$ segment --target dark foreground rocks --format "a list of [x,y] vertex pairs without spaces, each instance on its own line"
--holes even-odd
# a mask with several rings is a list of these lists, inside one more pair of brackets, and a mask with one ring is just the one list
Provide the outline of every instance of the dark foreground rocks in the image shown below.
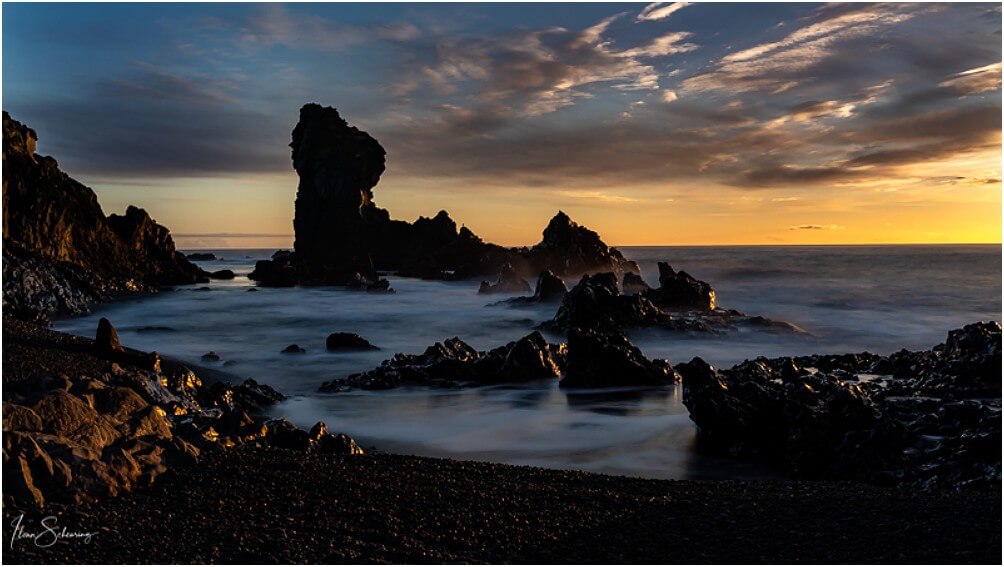
[[928,351],[901,351],[885,358],[870,353],[753,360],[719,372],[698,358],[676,367],[683,380],[684,402],[699,429],[704,448],[741,457],[767,459],[783,464],[794,475],[807,478],[851,479],[924,488],[952,487],[957,488],[1001,486],[1001,328],[997,322],[972,324],[949,333],[947,342]]
[[565,387],[575,387],[584,388],[630,386],[661,386],[675,383],[679,379],[668,361],[648,359],[622,335],[614,333],[600,333],[585,329],[572,329],[569,334],[566,372],[559,385]]
[[532,563],[727,563],[999,563],[1001,555],[1001,491],[915,491],[850,483],[765,481],[659,481],[483,463],[378,454],[335,456],[242,445],[225,453],[208,454],[198,467],[180,469],[146,489],[95,505],[50,507],[23,515],[21,527],[35,530],[44,515],[55,515],[58,526],[80,532],[95,532],[89,543],[69,539],[43,550],[26,540],[12,542],[12,524],[23,509],[4,507],[4,562],[15,563]]
[[259,414],[262,408],[282,400],[283,396],[268,386],[249,379],[237,384],[219,380],[206,384],[194,371],[174,361],[161,361],[158,356],[121,347],[113,326],[103,318],[94,341],[59,333],[6,317],[3,326],[3,506],[36,507],[55,502],[95,502],[150,484],[170,469],[193,465],[206,453],[248,443],[290,445],[285,441],[299,431],[306,440],[294,447],[301,450],[351,454],[360,452],[351,439],[324,431],[311,436],[286,421],[267,420]]
[[478,294],[506,293],[509,294],[530,293],[531,289],[529,283],[519,275],[514,267],[510,264],[505,264],[502,267],[494,284],[487,281],[482,281],[478,290]]
[[320,391],[335,392],[350,388],[377,390],[407,385],[436,385],[440,386],[514,383],[558,377],[564,367],[566,350],[563,344],[551,344],[537,331],[518,340],[489,351],[479,351],[455,337],[429,347],[420,355],[397,354],[373,370],[326,382],[320,386]]
[[104,215],[93,191],[62,172],[54,158],[35,154],[36,133],[3,112],[3,302],[5,314],[37,321],[56,313],[73,314],[86,312],[90,304],[117,294],[156,290],[161,286],[205,281],[206,274],[177,251],[168,230],[154,221],[145,210],[130,206],[123,215]]
[[604,244],[596,233],[576,224],[560,210],[545,229],[540,243],[530,248],[507,248],[484,242],[466,227],[459,227],[445,210],[430,218],[420,217],[413,223],[391,219],[389,211],[375,206],[373,191],[385,169],[385,150],[375,138],[346,122],[334,108],[309,103],[301,108],[299,120],[292,133],[292,162],[299,177],[294,218],[295,245],[292,253],[258,263],[250,277],[266,287],[300,284],[345,285],[354,280],[377,281],[380,271],[393,271],[400,275],[444,279],[463,279],[496,274],[509,263],[520,277],[534,276],[547,268],[560,275],[577,275],[587,271],[638,271],[637,265],[623,258],[620,252]]
[[675,273],[667,264],[659,263],[673,273],[662,279],[667,286],[636,292],[640,287],[632,277],[627,280],[634,283],[635,294],[622,293],[615,273],[610,272],[584,276],[564,297],[553,319],[542,324],[542,328],[564,333],[573,328],[593,329],[605,332],[616,332],[630,328],[652,327],[681,332],[712,333],[728,333],[744,327],[780,332],[802,332],[796,326],[787,323],[749,315],[733,310],[715,308],[715,294],[706,283],[692,278],[683,272]]

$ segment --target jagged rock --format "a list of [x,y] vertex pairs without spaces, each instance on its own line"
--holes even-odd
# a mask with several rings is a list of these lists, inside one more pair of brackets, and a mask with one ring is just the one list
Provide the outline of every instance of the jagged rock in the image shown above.
[[490,351],[477,351],[456,337],[428,347],[422,355],[397,354],[373,370],[326,382],[320,387],[320,391],[340,391],[345,388],[386,389],[408,384],[425,385],[512,383],[551,378],[560,375],[564,366],[565,346],[549,344],[538,331]]
[[562,279],[549,270],[545,270],[540,273],[537,281],[534,293],[531,299],[537,302],[559,302],[563,300],[568,291],[566,284]]
[[666,360],[649,360],[621,334],[613,333],[600,333],[585,329],[576,328],[569,331],[566,373],[559,384],[564,387],[588,388],[638,386],[660,386],[674,383],[678,376]]
[[210,273],[209,276],[211,279],[226,280],[230,280],[235,279],[236,275],[232,270],[226,269],[215,271]]
[[530,285],[522,278],[518,274],[513,266],[507,263],[500,270],[496,283],[492,284],[486,281],[482,281],[478,293],[481,294],[504,293],[531,293]]
[[339,434],[335,435],[326,433],[317,440],[317,453],[326,454],[361,455],[365,453],[356,443],[352,438],[345,434]]
[[[900,351],[885,359],[868,353],[751,360],[721,372],[699,359],[675,367],[683,378],[684,402],[700,432],[700,439],[706,448],[741,457],[765,458],[782,464],[794,475],[811,478],[851,479],[924,488],[989,486],[1000,483],[1001,412],[1000,407],[1000,326],[996,323],[978,323],[950,332],[946,345],[919,352]],[[879,379],[862,380],[858,374],[866,374],[884,359],[887,370],[906,369],[899,374],[888,374]],[[988,387],[996,389],[996,401],[987,401]]]
[[668,263],[658,262],[660,288],[646,291],[644,295],[654,304],[663,309],[673,311],[698,310],[709,311],[716,309],[716,294],[708,283],[695,279],[684,271],[676,272]]
[[358,334],[346,332],[336,332],[330,334],[326,340],[326,348],[329,350],[377,350],[377,348]]
[[213,253],[209,252],[198,252],[194,253],[190,253],[186,255],[186,259],[194,261],[207,261],[216,260],[217,256]]
[[293,263],[294,257],[292,251],[280,250],[273,254],[270,260],[257,261],[254,269],[247,277],[257,282],[261,287],[291,287],[297,285],[299,277],[296,268]]
[[305,353],[306,351],[305,349],[296,344],[290,344],[281,351],[282,354],[296,354]]
[[628,296],[622,294],[618,288],[616,275],[610,272],[587,276],[583,276],[579,283],[566,294],[553,320],[548,323],[549,327],[562,331],[567,331],[574,328],[614,331],[625,328],[640,326],[670,326],[674,321],[645,298],[639,295]]
[[623,274],[622,285],[622,289],[624,294],[636,294],[645,292],[651,289],[649,285],[644,281],[640,275],[631,272],[627,272]]
[[99,352],[108,354],[115,353],[122,353],[124,350],[120,343],[117,331],[107,318],[101,318],[98,325],[94,345],[95,349]]
[[597,233],[572,221],[564,212],[558,211],[543,232],[543,239],[526,253],[527,259],[535,273],[545,270],[550,270],[558,275],[565,276],[599,272],[607,272],[622,273],[627,271],[640,272],[639,267],[633,262],[625,259],[617,249],[609,247],[602,241]]
[[327,425],[323,422],[319,421],[310,429],[308,433],[309,437],[312,441],[317,441],[324,435],[328,434]]
[[4,306],[6,312],[28,318],[53,313],[83,313],[88,304],[114,294],[141,291],[156,291],[159,286],[196,282],[205,277],[204,272],[177,252],[167,229],[157,224],[141,208],[129,207],[124,215],[105,216],[93,191],[61,172],[54,158],[34,154],[36,133],[4,112],[3,191]]

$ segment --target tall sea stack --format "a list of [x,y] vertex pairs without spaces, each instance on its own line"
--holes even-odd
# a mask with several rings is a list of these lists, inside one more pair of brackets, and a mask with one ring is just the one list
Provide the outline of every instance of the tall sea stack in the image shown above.
[[375,275],[370,243],[375,225],[388,220],[388,214],[374,205],[372,192],[385,168],[385,150],[374,138],[347,123],[334,108],[307,103],[300,111],[300,119],[292,133],[292,163],[300,179],[297,192],[294,223],[296,263],[302,280],[317,280],[321,283],[344,283],[354,273],[370,276]]

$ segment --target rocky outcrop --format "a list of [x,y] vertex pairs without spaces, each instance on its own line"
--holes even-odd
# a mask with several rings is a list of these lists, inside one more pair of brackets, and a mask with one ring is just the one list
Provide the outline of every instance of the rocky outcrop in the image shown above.
[[213,253],[209,252],[197,252],[193,253],[186,254],[186,259],[194,261],[207,261],[216,260],[217,256]]
[[209,273],[209,278],[213,279],[222,280],[230,280],[235,279],[236,275],[232,270],[227,269],[223,269]]
[[117,293],[156,290],[159,286],[192,283],[205,280],[205,273],[177,251],[167,229],[153,221],[144,210],[130,206],[124,215],[105,216],[93,191],[61,172],[55,159],[35,154],[36,133],[4,112],[3,189],[4,307],[12,313],[31,317],[57,313],[82,313],[88,304]]
[[501,269],[495,283],[493,284],[486,281],[482,281],[479,288],[478,293],[481,294],[506,293],[510,294],[523,293],[530,293],[531,289],[529,284],[526,280],[519,276],[514,267],[510,264],[505,264]]
[[678,380],[678,376],[667,360],[650,360],[624,336],[618,333],[601,333],[586,329],[572,329],[568,336],[566,372],[560,383],[561,387],[589,388],[644,386],[662,386],[674,383]]
[[[716,294],[708,283],[694,278],[684,271],[676,272],[668,263],[658,262],[660,288],[645,290],[644,295],[654,304],[662,309],[669,311],[713,311],[716,307]],[[625,277],[625,287],[628,281]]]
[[606,245],[595,232],[577,224],[564,212],[558,211],[544,230],[541,242],[529,249],[525,257],[535,273],[545,270],[550,270],[560,276],[575,276],[587,273],[604,272],[624,273],[629,271],[640,272],[637,264],[624,258],[620,251]]
[[674,331],[706,333],[724,333],[734,331],[742,327],[775,332],[803,332],[797,327],[786,322],[772,320],[759,316],[750,316],[734,310],[717,309],[712,310],[692,309],[682,312],[664,310],[649,299],[650,294],[658,294],[661,290],[652,290],[632,295],[625,295],[618,287],[616,274],[609,272],[583,277],[578,284],[567,293],[552,320],[544,322],[540,327],[560,332],[567,332],[572,328],[592,329],[604,332],[615,332],[629,328],[654,327]]
[[618,273],[638,269],[634,263],[624,259],[620,252],[604,244],[596,233],[576,224],[560,210],[545,229],[542,241],[532,248],[511,249],[485,242],[466,227],[459,227],[445,210],[430,218],[420,217],[413,223],[391,219],[388,211],[375,206],[373,191],[385,168],[385,150],[372,136],[348,124],[334,108],[309,103],[301,108],[299,121],[292,133],[292,163],[299,177],[294,223],[295,241],[294,254],[258,263],[250,276],[262,285],[327,284],[344,285],[354,280],[376,281],[378,272],[392,271],[405,276],[444,279],[463,279],[496,274],[509,263],[520,277],[533,276],[547,269],[560,275],[577,275],[587,271],[610,270]]
[[950,332],[947,342],[928,351],[902,351],[884,358],[870,353],[753,360],[719,372],[698,358],[675,367],[682,376],[685,403],[699,429],[702,443],[707,449],[740,457],[769,459],[784,465],[794,475],[809,478],[854,479],[927,488],[1000,485],[1001,383],[1000,325],[996,323],[978,323]]
[[[272,388],[249,379],[238,385],[225,382],[206,384],[192,371],[178,364],[139,366],[131,362],[151,359],[156,353],[142,353],[119,346],[114,327],[103,318],[94,344],[73,340],[71,350],[56,350],[67,336],[11,319],[5,319],[3,414],[3,505],[41,506],[49,502],[94,502],[150,483],[172,467],[192,465],[205,451],[218,451],[237,444],[269,442],[274,437],[269,420],[261,416],[261,408],[285,399]],[[350,438],[326,433],[309,442],[304,449],[327,453],[361,453]],[[45,359],[44,367],[60,366],[64,374],[53,374],[21,361],[9,365],[11,356],[26,356],[28,360]],[[83,372],[67,362],[88,369]]]
[[320,387],[321,391],[334,392],[355,388],[375,390],[392,388],[404,385],[432,385],[445,386],[465,384],[474,385],[524,382],[558,377],[562,372],[565,364],[565,346],[561,344],[551,344],[537,331],[518,340],[489,351],[478,351],[456,337],[428,347],[425,352],[419,355],[397,354],[373,370],[326,382]]

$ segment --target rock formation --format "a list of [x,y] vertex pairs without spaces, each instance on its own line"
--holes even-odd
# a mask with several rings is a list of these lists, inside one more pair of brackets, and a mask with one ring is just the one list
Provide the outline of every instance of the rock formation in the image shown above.
[[[658,307],[670,311],[687,311],[691,310],[710,311],[716,309],[716,295],[710,284],[692,277],[684,271],[676,272],[668,263],[658,262],[660,288],[644,291],[645,297]],[[625,277],[625,284],[629,281]]]
[[124,215],[105,216],[93,191],[61,172],[55,159],[35,154],[36,133],[4,112],[3,189],[4,308],[14,314],[30,318],[56,313],[80,313],[86,311],[88,304],[117,293],[156,290],[158,286],[193,283],[204,280],[206,274],[176,250],[168,230],[154,222],[144,210],[130,206]]
[[497,278],[496,283],[492,284],[487,281],[482,281],[478,290],[478,294],[506,293],[530,293],[531,289],[529,283],[519,275],[511,264],[505,264],[502,267]]
[[928,351],[901,351],[885,358],[869,353],[752,360],[719,372],[698,358],[675,368],[682,375],[684,403],[699,428],[701,441],[709,449],[735,456],[774,460],[798,476],[809,478],[854,479],[927,488],[1000,485],[1001,408],[1001,329],[998,323],[977,323],[949,333],[947,342]]
[[489,351],[478,351],[455,337],[429,347],[420,355],[397,354],[373,370],[326,382],[320,387],[321,391],[335,392],[350,388],[378,390],[407,385],[441,385],[513,383],[558,377],[562,372],[565,364],[565,346],[561,344],[551,344],[537,331],[518,340]]
[[618,333],[600,333],[586,329],[572,329],[569,333],[566,372],[560,383],[561,387],[586,388],[640,386],[661,386],[671,384],[678,380],[678,376],[666,360],[650,360],[624,336]]
[[466,227],[459,227],[445,210],[430,218],[420,217],[413,223],[391,219],[389,212],[374,205],[373,190],[385,168],[385,150],[372,136],[348,124],[334,108],[309,103],[300,110],[300,118],[292,134],[292,161],[299,178],[294,222],[295,238],[294,254],[260,262],[250,276],[262,285],[327,284],[343,285],[360,280],[365,288],[377,281],[379,271],[392,271],[405,276],[444,279],[463,279],[496,274],[508,263],[520,277],[533,276],[548,269],[560,275],[576,275],[590,271],[638,271],[637,265],[624,259],[620,252],[605,245],[596,233],[578,225],[560,210],[545,229],[542,241],[532,248],[512,249],[484,242]]

